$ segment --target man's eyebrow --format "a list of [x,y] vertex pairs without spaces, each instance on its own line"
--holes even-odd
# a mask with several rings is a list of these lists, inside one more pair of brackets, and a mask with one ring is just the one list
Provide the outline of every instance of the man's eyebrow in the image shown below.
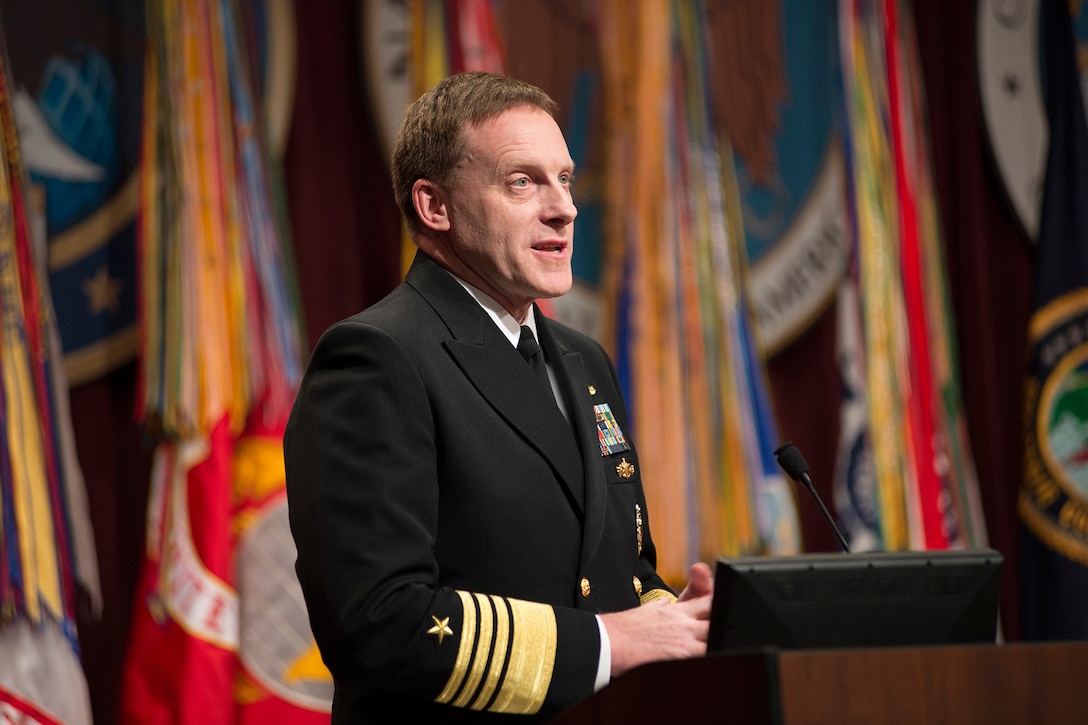
[[[538,160],[520,159],[509,159],[497,163],[496,167],[503,175],[514,173],[532,171],[546,171],[548,167],[547,163]],[[558,173],[565,173],[573,176],[576,170],[576,166],[573,161],[568,164],[563,164],[559,169]]]

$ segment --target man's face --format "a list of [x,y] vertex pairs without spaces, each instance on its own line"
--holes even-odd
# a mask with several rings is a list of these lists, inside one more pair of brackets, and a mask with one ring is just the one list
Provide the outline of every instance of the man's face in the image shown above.
[[570,189],[574,165],[559,127],[549,114],[535,107],[519,107],[464,130],[466,154],[458,166],[448,195],[451,251],[472,274],[461,269],[467,280],[493,297],[521,320],[533,299],[550,298],[565,294],[572,285],[573,222],[577,214]]

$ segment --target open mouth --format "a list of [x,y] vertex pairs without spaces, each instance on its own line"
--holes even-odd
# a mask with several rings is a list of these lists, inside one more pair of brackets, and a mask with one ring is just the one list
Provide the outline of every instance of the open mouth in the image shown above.
[[543,243],[535,244],[531,247],[537,251],[559,254],[563,252],[567,244],[560,242],[545,242]]

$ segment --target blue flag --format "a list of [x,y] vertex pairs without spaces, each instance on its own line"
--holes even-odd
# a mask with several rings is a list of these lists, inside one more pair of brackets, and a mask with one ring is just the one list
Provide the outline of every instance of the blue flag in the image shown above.
[[1046,98],[1050,137],[1037,255],[1033,314],[1028,329],[1029,367],[1025,389],[1025,476],[1018,509],[1025,527],[1021,566],[1025,639],[1088,639],[1088,349],[1088,133],[1075,60],[1074,40],[1067,4],[1061,0],[1044,0],[1040,12],[1044,30]]

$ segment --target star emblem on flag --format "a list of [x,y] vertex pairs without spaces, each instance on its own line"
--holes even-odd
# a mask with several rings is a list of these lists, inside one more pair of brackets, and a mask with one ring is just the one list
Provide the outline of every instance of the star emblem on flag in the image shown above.
[[119,298],[123,285],[121,281],[111,276],[108,268],[103,265],[98,268],[94,277],[85,280],[81,286],[89,301],[89,311],[91,315],[96,315],[106,311],[115,312],[120,308]]

